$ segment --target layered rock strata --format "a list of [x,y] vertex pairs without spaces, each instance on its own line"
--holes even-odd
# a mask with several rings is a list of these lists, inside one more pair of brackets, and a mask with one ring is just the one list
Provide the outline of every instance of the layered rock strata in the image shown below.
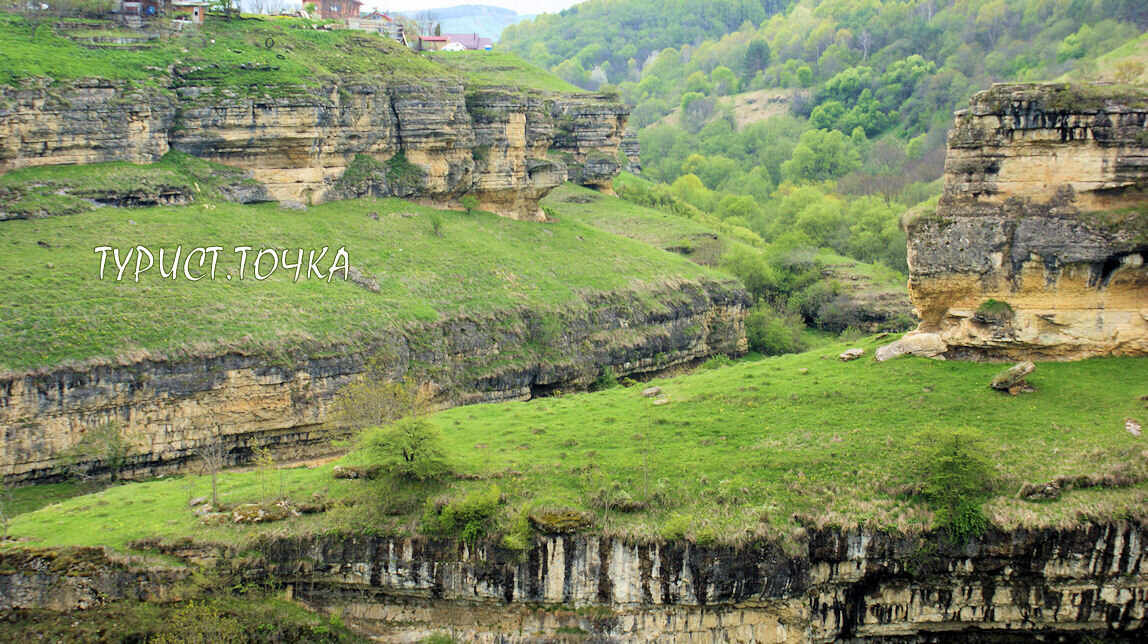
[[909,292],[921,321],[917,334],[936,334],[946,356],[999,359],[1076,359],[1096,355],[1148,355],[1148,140],[1148,92],[1097,85],[1044,84],[1040,85],[998,85],[973,97],[969,109],[959,112],[949,137],[944,191],[936,211],[924,213],[908,223]]
[[[1143,549],[1148,529],[1135,521],[1038,530],[992,531],[959,545],[943,535],[899,536],[864,530],[825,529],[808,532],[789,552],[768,541],[737,547],[698,546],[687,542],[630,543],[620,539],[577,534],[537,536],[526,553],[508,552],[490,544],[342,534],[267,539],[255,547],[260,557],[178,546],[170,553],[214,567],[217,573],[244,583],[272,583],[312,607],[339,613],[350,625],[383,641],[414,642],[445,630],[463,642],[522,643],[565,641],[563,633],[582,641],[630,643],[723,641],[795,643],[862,642],[1138,642],[1148,635],[1148,582]],[[15,564],[0,569],[0,589],[9,589],[0,608],[70,608],[101,601],[165,596],[158,570],[145,580],[123,575],[107,583],[108,566],[54,567],[55,577],[23,561],[36,558],[13,551],[5,558]],[[93,569],[104,576],[101,596],[83,592]]]
[[[218,434],[224,442],[231,462],[247,461],[254,447],[270,447],[281,459],[315,454],[328,444],[327,411],[332,394],[362,372],[364,363],[380,350],[393,357],[386,367],[398,378],[408,373],[437,393],[437,406],[513,400],[590,386],[607,366],[618,376],[656,372],[720,353],[736,355],[746,352],[744,317],[750,301],[737,282],[704,281],[664,287],[644,293],[596,293],[575,305],[543,314],[530,310],[508,311],[484,317],[461,315],[389,332],[376,339],[372,348],[353,352],[335,347],[321,353],[332,357],[300,357],[290,364],[269,364],[265,357],[230,354],[169,361],[130,362],[84,369],[59,368],[38,373],[0,374],[0,467],[9,482],[49,481],[62,476],[60,455],[104,423],[116,422],[133,447],[126,474],[139,476],[179,470],[195,459],[195,449]],[[78,464],[100,471],[104,464],[92,461]]]
[[607,190],[620,169],[616,156],[629,111],[611,95],[548,94],[505,88],[471,89],[444,81],[412,85],[347,85],[295,91],[276,97],[250,97],[215,91],[194,70],[175,68],[160,88],[142,88],[93,78],[50,87],[47,82],[29,81],[19,88],[0,88],[0,139],[0,172],[28,166],[125,161],[150,164],[172,149],[251,171],[275,199],[317,203],[327,199],[332,187],[359,154],[384,162],[400,152],[414,169],[385,179],[375,196],[395,196],[456,205],[460,197],[473,193],[484,208],[523,220],[543,217],[537,200],[566,179]]

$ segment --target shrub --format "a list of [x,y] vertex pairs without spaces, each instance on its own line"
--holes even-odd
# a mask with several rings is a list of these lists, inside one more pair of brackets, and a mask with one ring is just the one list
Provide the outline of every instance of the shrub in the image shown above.
[[976,311],[976,317],[983,321],[1000,324],[1008,322],[1012,320],[1014,316],[1014,311],[1011,306],[1007,302],[995,300],[990,298],[983,302]]
[[107,471],[114,481],[130,459],[134,451],[132,445],[124,435],[119,424],[115,422],[105,422],[84,434],[80,441],[63,452],[59,458],[70,478],[83,480],[102,469]]
[[663,526],[661,532],[662,537],[669,541],[680,540],[684,538],[690,527],[692,520],[690,516],[674,513],[670,517]]
[[805,348],[802,338],[803,323],[799,315],[779,312],[766,303],[760,302],[752,308],[746,319],[746,334],[750,349],[769,356],[800,352]]
[[601,371],[595,382],[594,387],[595,390],[604,390],[618,387],[620,384],[611,366],[604,366]]
[[703,369],[717,369],[731,365],[733,361],[725,354],[715,354],[702,364]]
[[955,542],[962,542],[968,538],[982,533],[988,525],[980,507],[992,489],[991,465],[981,435],[971,428],[948,431],[927,431],[915,436],[912,442],[918,454],[913,470],[921,490],[920,494],[935,510],[938,527],[946,531]]
[[427,419],[416,417],[408,417],[399,420],[387,427],[373,430],[364,438],[368,451],[372,453],[377,463],[393,476],[413,480],[428,480],[440,477],[447,471],[438,430]]
[[441,229],[442,229],[443,220],[441,214],[436,211],[432,211],[428,213],[428,220],[431,225],[431,230],[432,234],[438,237],[442,237]]
[[480,203],[478,199],[473,195],[465,195],[460,201],[461,206],[466,209],[467,214],[472,214],[479,207]]
[[486,534],[491,526],[491,519],[497,514],[501,500],[501,493],[497,485],[492,485],[485,490],[474,491],[450,501],[440,509],[429,499],[422,518],[425,531],[431,534],[459,535],[462,540],[473,543]]

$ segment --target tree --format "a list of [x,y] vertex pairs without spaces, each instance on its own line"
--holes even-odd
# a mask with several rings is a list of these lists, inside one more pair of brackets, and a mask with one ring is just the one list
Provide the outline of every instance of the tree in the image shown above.
[[431,225],[431,229],[433,234],[438,237],[442,237],[442,232],[441,232],[443,221],[441,214],[436,211],[429,211],[428,218]]
[[748,45],[742,61],[743,78],[752,78],[757,72],[765,70],[770,64],[772,54],[768,43],[762,38],[755,38]]
[[380,465],[395,477],[416,480],[427,480],[439,477],[446,472],[446,465],[441,446],[441,440],[438,430],[425,418],[411,416],[401,419],[389,426],[371,433],[366,440],[368,450],[376,456]]
[[716,94],[721,95],[731,94],[737,91],[738,84],[737,79],[732,70],[724,66],[718,66],[711,72],[711,76],[714,86],[714,90]]
[[434,32],[434,36],[441,36],[441,23],[436,23],[435,25]]
[[461,206],[466,209],[467,214],[472,214],[479,207],[480,203],[478,199],[473,195],[465,195],[460,201]]
[[798,144],[794,149],[792,158],[782,165],[782,173],[792,182],[819,181],[838,178],[860,167],[860,156],[849,137],[841,132],[834,130],[815,129],[803,133]]
[[388,371],[387,364],[391,356],[384,352],[373,357],[364,366],[363,372],[352,382],[342,387],[334,396],[329,411],[330,422],[340,430],[358,432],[369,427],[377,427],[387,425],[403,417],[421,413],[426,409],[430,397],[428,391],[407,380],[394,380]]
[[116,480],[128,461],[134,450],[131,444],[124,435],[119,424],[115,422],[105,422],[84,434],[80,441],[62,453],[60,460],[71,477],[85,480],[90,479],[92,471],[102,467],[107,470],[112,480]]
[[218,489],[218,472],[226,465],[229,451],[225,447],[217,424],[215,435],[193,449],[194,453],[199,457],[205,467],[209,472],[211,477],[212,497],[212,506],[217,508],[219,504]]

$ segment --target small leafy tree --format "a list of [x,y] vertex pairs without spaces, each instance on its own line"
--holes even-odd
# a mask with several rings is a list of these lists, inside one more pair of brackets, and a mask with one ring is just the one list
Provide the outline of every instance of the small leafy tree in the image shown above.
[[473,214],[475,210],[479,207],[479,200],[473,195],[465,195],[460,201],[460,205],[465,208],[468,215]]
[[106,469],[113,481],[117,479],[134,451],[131,444],[124,435],[120,425],[115,422],[105,422],[84,434],[81,440],[61,454],[60,459],[69,477],[83,481],[91,479],[92,470],[101,466]]
[[973,429],[958,429],[947,431],[927,431],[914,437],[913,442],[917,457],[914,469],[915,478],[921,485],[920,494],[934,508],[938,526],[946,531],[954,541],[959,542],[980,534],[987,528],[988,523],[980,508],[992,489],[992,470],[982,436]]
[[212,497],[212,506],[217,508],[219,504],[218,487],[218,473],[226,465],[228,451],[225,447],[221,437],[218,432],[203,443],[194,448],[195,455],[200,458],[211,477]]
[[441,445],[441,439],[437,428],[425,418],[411,416],[399,420],[388,426],[375,430],[365,440],[367,448],[376,458],[378,463],[391,474],[397,478],[422,481],[438,478],[446,472],[446,464]]
[[338,428],[355,432],[371,427],[385,426],[403,417],[422,413],[427,405],[429,396],[426,391],[420,391],[416,384],[408,380],[393,380],[387,369],[388,354],[382,353],[367,361],[362,372],[357,379],[341,388],[332,401],[330,409],[330,421]]
[[254,462],[257,469],[261,487],[262,499],[265,504],[268,501],[267,486],[267,475],[275,467],[275,460],[268,447],[256,448]]
[[12,497],[12,484],[5,480],[0,486],[0,529],[2,529],[2,534],[0,534],[0,542],[6,541],[11,520],[14,515],[14,501]]
[[431,229],[433,234],[438,237],[442,237],[442,232],[441,232],[443,221],[442,216],[436,211],[431,211],[428,215],[428,219],[431,225]]

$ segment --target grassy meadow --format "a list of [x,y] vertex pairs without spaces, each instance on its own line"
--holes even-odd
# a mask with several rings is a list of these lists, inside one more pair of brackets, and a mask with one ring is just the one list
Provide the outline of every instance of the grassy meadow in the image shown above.
[[4,42],[4,56],[0,60],[0,84],[17,85],[31,77],[47,77],[56,81],[93,77],[134,82],[140,86],[167,87],[169,68],[180,67],[180,83],[215,86],[217,91],[274,97],[324,85],[368,82],[407,83],[449,82],[505,85],[541,91],[577,91],[581,90],[509,53],[475,52],[435,56],[421,55],[396,42],[377,34],[345,29],[318,29],[319,23],[291,17],[245,15],[231,20],[209,15],[202,27],[190,28],[131,47],[83,45],[94,36],[124,36],[116,24],[108,20],[35,20],[12,13],[0,13],[0,42]]
[[[542,310],[578,306],[587,293],[614,290],[642,294],[648,287],[701,279],[730,279],[673,254],[592,228],[570,219],[541,224],[520,222],[490,214],[441,211],[394,199],[332,202],[303,212],[279,209],[276,204],[241,205],[208,201],[189,206],[128,209],[102,208],[70,216],[7,221],[0,228],[0,247],[6,252],[0,275],[0,369],[17,370],[143,355],[176,356],[232,349],[262,353],[272,357],[351,350],[405,324],[461,313],[481,316],[526,307]],[[318,266],[326,276],[338,248],[345,246],[350,267],[362,275],[361,281],[307,278],[308,250],[330,249]],[[136,257],[130,257],[121,280],[110,251],[100,280],[101,246],[115,246],[123,253],[139,244],[151,249],[156,263],[135,282]],[[192,248],[221,245],[214,279],[187,280],[182,265]],[[273,248],[292,265],[305,250],[298,282],[294,270],[280,267],[263,280],[254,279],[254,259],[261,248]],[[165,271],[177,246],[183,246],[179,280],[160,276],[158,250],[165,248]],[[201,268],[198,254],[189,266],[192,277],[209,273],[210,255]],[[253,247],[240,280],[241,256],[232,249],[244,245]],[[440,234],[433,233],[432,218],[442,218]],[[260,268],[266,276],[272,255],[267,254]]]
[[[258,535],[341,530],[394,534],[444,533],[432,510],[488,505],[479,532],[495,539],[524,534],[524,519],[546,513],[583,512],[591,520],[585,530],[640,539],[683,538],[701,542],[739,543],[762,538],[791,541],[808,525],[856,525],[912,533],[932,528],[936,519],[930,506],[913,495],[914,438],[923,431],[965,430],[980,433],[991,467],[992,490],[981,509],[999,527],[1061,525],[1088,519],[1142,518],[1148,506],[1148,446],[1125,430],[1125,418],[1144,418],[1148,361],[1141,358],[1106,358],[1067,363],[1041,363],[1029,380],[1037,391],[1014,397],[987,388],[1000,365],[904,358],[877,364],[871,352],[895,336],[873,336],[854,343],[833,343],[802,354],[714,363],[693,373],[589,393],[503,404],[454,408],[428,417],[439,433],[450,475],[433,483],[333,480],[332,465],[223,473],[221,478],[225,504],[285,496],[303,502],[317,492],[331,501],[329,511],[262,526],[202,526],[187,506],[187,499],[209,493],[207,477],[187,476],[118,485],[23,514],[14,519],[10,533],[35,545],[105,544],[124,549],[137,539],[190,537],[241,543]],[[1113,474],[1109,485],[1068,491],[1057,500],[1037,502],[1016,498],[1021,486],[1066,477]],[[342,465],[368,465],[377,457],[362,448],[341,458]],[[836,353],[855,345],[867,349],[864,359],[840,362]],[[640,390],[657,385],[668,402],[657,405]]]

